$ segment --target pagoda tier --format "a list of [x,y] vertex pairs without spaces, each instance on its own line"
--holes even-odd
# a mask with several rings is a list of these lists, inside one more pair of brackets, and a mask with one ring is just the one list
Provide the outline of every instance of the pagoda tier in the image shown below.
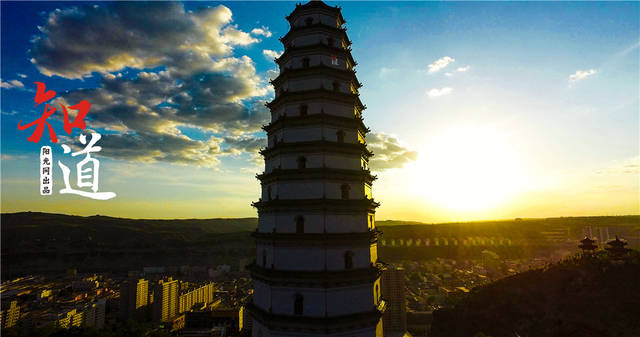
[[248,266],[253,276],[254,280],[259,280],[264,283],[281,286],[292,286],[310,288],[324,288],[341,287],[366,284],[373,284],[380,277],[383,267],[381,266],[372,266],[368,268],[360,269],[354,269],[346,271],[327,271],[317,272],[285,271],[268,268],[263,268],[253,264]]
[[275,169],[268,173],[260,174],[256,176],[263,184],[267,184],[273,182],[293,180],[320,179],[335,179],[341,181],[362,181],[370,185],[377,178],[367,170],[347,170],[323,167],[323,168],[290,169]]
[[291,46],[285,49],[284,53],[274,60],[282,68],[286,70],[294,68],[304,68],[321,65],[330,64],[336,64],[336,69],[347,70],[353,69],[358,64],[351,56],[351,49],[329,44],[329,42],[319,42],[301,46]]
[[[311,1],[305,4],[296,4],[296,7],[292,13],[285,17],[290,24],[292,29],[305,25],[310,25],[316,22],[342,27],[346,22],[341,13],[341,8],[329,6],[321,1]],[[313,20],[309,20],[310,17]]]
[[253,206],[258,209],[259,214],[264,213],[287,211],[299,209],[308,211],[327,210],[346,212],[360,212],[365,211],[374,212],[379,205],[380,204],[370,199],[355,199],[347,200],[322,198],[320,199],[310,199],[284,200],[276,199],[268,201],[262,201],[253,203]]
[[377,245],[379,233],[375,227],[375,211],[379,204],[372,199],[372,184],[375,179],[367,167],[372,154],[367,148],[365,138],[369,130],[363,122],[362,114],[366,107],[360,100],[359,90],[362,86],[357,78],[349,41],[340,9],[316,0],[299,6],[287,18],[291,26],[290,31],[280,39],[286,50],[276,61],[280,68],[280,75],[271,81],[276,93],[274,99],[265,105],[271,110],[271,122],[263,127],[267,134],[267,146],[259,152],[265,160],[265,171],[256,176],[261,184],[261,196],[253,205],[258,210],[259,225],[253,236],[256,242],[256,261],[249,266],[254,286],[254,294],[248,308],[254,318],[252,336],[382,336],[381,313],[386,306],[380,295],[380,278],[381,264],[378,260]]
[[316,78],[320,75],[324,76],[328,74],[337,79],[356,86],[359,89],[362,85],[357,79],[355,70],[348,70],[336,68],[325,64],[318,64],[320,65],[311,66],[304,68],[286,69],[276,78],[269,82],[275,86],[281,86],[285,81],[302,79],[307,78]]
[[[307,317],[303,316],[293,319],[288,315],[279,315],[263,310],[252,304],[248,305],[248,309],[251,313],[254,320],[254,324],[253,331],[262,328],[275,332],[272,336],[378,336],[382,336],[380,321],[382,316],[381,313],[385,310],[386,302],[382,301],[376,307],[369,311],[337,317]],[[267,336],[264,332],[261,336]],[[257,333],[253,336],[259,336]]]
[[300,47],[322,43],[332,47],[339,46],[343,48],[348,48],[352,43],[348,38],[346,33],[347,29],[344,27],[340,27],[318,22],[307,25],[294,27],[284,36],[280,40],[283,45],[291,47],[296,46]]
[[261,254],[255,265],[267,269],[275,269],[279,271],[319,272],[330,271],[341,271],[367,268],[377,262],[377,247],[375,239],[360,236],[356,233],[342,233],[343,238],[337,239],[334,234],[326,235],[322,233],[316,233],[310,234],[311,237],[295,241],[290,240],[297,235],[293,233],[277,233],[268,238],[262,236],[256,237],[256,248]]
[[[322,102],[338,104],[342,103],[354,106],[356,110],[361,113],[366,108],[359,99],[359,95],[350,91],[346,91],[345,87],[339,87],[343,89],[333,89],[329,87],[328,83],[334,83],[326,81],[327,84],[321,83],[309,83],[317,86],[298,90],[295,89],[287,90],[289,88],[281,88],[276,91],[276,98],[272,101],[266,103],[266,106],[274,111],[287,104],[311,102],[315,103],[318,101]],[[341,115],[340,111],[328,112],[337,115]]]
[[370,130],[364,125],[362,118],[353,116],[345,117],[332,115],[322,112],[317,113],[308,113],[304,115],[296,115],[292,116],[280,115],[273,118],[274,121],[267,125],[263,126],[263,128],[270,136],[276,134],[284,128],[306,127],[310,125],[316,126],[319,124],[325,125],[330,128],[340,129],[347,128],[354,129],[361,133],[363,143],[364,137]]

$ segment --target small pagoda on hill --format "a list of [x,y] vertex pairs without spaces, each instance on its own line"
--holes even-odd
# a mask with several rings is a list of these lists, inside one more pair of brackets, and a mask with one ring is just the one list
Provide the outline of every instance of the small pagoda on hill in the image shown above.
[[615,239],[610,241],[606,244],[610,247],[604,248],[614,257],[621,257],[627,254],[630,250],[630,249],[624,247],[628,244],[625,240],[620,240],[617,235]]
[[578,246],[581,250],[582,248],[583,253],[592,252],[598,247],[595,243],[596,241],[592,239],[587,236],[586,235],[584,239],[579,242],[582,243]]

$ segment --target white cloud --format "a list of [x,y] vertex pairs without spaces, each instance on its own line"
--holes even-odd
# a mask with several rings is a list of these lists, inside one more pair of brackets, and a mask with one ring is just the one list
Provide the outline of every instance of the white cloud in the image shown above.
[[578,70],[573,74],[569,76],[569,82],[574,82],[585,79],[597,73],[597,70],[593,69],[588,69],[590,70]]
[[427,91],[427,95],[430,97],[438,97],[450,94],[451,93],[453,89],[450,87],[444,87],[440,88],[434,88]]
[[463,67],[459,67],[455,70],[459,72],[464,72],[468,71],[471,67],[468,65]]
[[255,35],[259,35],[267,37],[267,38],[272,36],[272,34],[267,26],[263,26],[260,28],[255,28],[250,32]]
[[[183,4],[174,2],[133,2],[127,5],[91,6],[81,6],[50,12],[44,25],[40,27],[40,33],[33,38],[29,54],[32,62],[43,75],[50,76],[56,75],[70,79],[89,77],[94,73],[118,72],[128,67],[137,69],[152,68],[163,65],[170,71],[178,71],[185,74],[194,70],[211,69],[212,64],[217,59],[231,55],[235,46],[246,46],[260,41],[249,33],[240,30],[237,25],[232,24],[232,11],[223,5],[191,11],[186,11]],[[110,36],[110,39],[97,39],[96,36]],[[86,28],[82,31],[75,28],[82,25]]]
[[428,73],[434,73],[439,71],[443,69],[456,60],[451,57],[447,56],[445,56],[435,61],[431,64],[428,67]]
[[258,39],[254,38],[248,33],[242,31],[238,29],[237,25],[231,25],[224,29],[221,40],[226,43],[230,45],[237,45],[246,46],[260,41]]
[[[50,12],[38,35],[33,39],[30,53],[34,63],[43,74],[72,78],[84,78],[99,72],[101,79],[96,88],[80,89],[60,94],[57,101],[68,106],[84,99],[91,102],[91,120],[87,120],[88,128],[114,131],[101,140],[101,154],[105,157],[135,162],[150,162],[161,161],[173,163],[215,167],[220,161],[219,157],[244,152],[256,154],[255,141],[247,140],[269,120],[269,111],[264,105],[265,96],[270,90],[263,77],[257,74],[253,60],[247,56],[233,56],[234,46],[244,46],[259,41],[254,35],[240,30],[233,22],[231,10],[224,6],[186,11],[182,3],[168,2],[135,3],[125,5],[113,4],[98,7],[80,6],[67,10]],[[142,70],[134,77],[125,77],[119,73],[128,67]],[[186,130],[199,129],[204,135],[193,135]],[[76,26],[88,27],[88,31],[77,31]],[[95,36],[111,36],[113,39],[95,39]],[[149,70],[160,65],[164,70]]]
[[275,58],[277,58],[283,53],[272,50],[266,49],[264,51],[263,49],[263,54],[267,59],[272,60]]
[[3,88],[7,89],[18,88],[24,88],[24,84],[21,81],[17,80],[11,80],[7,82],[1,81],[0,82],[0,87]]
[[9,112],[3,110],[2,112],[1,110],[1,114],[4,115],[16,115],[19,113],[15,110],[13,110]]
[[380,132],[374,132],[366,136],[368,147],[375,155],[370,162],[371,171],[381,171],[394,168],[400,168],[404,166],[404,164],[417,159],[417,152],[409,149],[401,143],[397,137]]
[[17,73],[18,76],[22,78],[27,78],[27,75],[21,73]]
[[0,157],[3,161],[21,159],[23,159],[28,158],[24,155],[18,155],[6,154],[2,154]]
[[384,77],[389,74],[393,72],[397,71],[397,68],[382,67],[379,72],[380,76],[380,77]]
[[447,72],[446,71],[445,76],[450,77],[454,74],[450,72]]
[[[279,71],[274,69],[269,69],[271,70],[267,70],[266,75],[267,80],[271,81],[279,76]],[[271,88],[272,90],[272,87],[268,87]]]
[[617,175],[626,174],[631,174],[636,175],[640,174],[640,156],[633,157],[615,161],[609,164],[608,167],[596,171],[597,174]]

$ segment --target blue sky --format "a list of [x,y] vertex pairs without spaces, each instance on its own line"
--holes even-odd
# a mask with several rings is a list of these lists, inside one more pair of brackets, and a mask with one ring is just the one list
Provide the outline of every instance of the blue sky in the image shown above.
[[[365,121],[374,133],[368,142],[379,156],[372,166],[379,178],[374,187],[374,197],[383,203],[377,218],[437,221],[521,217],[639,213],[639,136],[639,5],[635,2],[596,3],[590,2],[495,3],[491,2],[341,2],[361,83],[361,98],[367,106]],[[150,20],[146,28],[178,40],[199,36],[190,48],[217,46],[227,51],[206,50],[206,71],[179,63],[188,54],[176,54],[162,39],[145,41],[128,49],[120,42],[102,47],[100,39],[122,32],[106,23],[113,13],[127,13],[125,4],[62,2],[2,2],[2,136],[2,211],[34,210],[88,215],[96,213],[130,217],[224,217],[256,215],[249,203],[257,198],[259,185],[253,175],[262,170],[255,153],[265,135],[258,130],[265,112],[256,107],[274,97],[266,82],[276,68],[270,53],[283,51],[278,38],[289,30],[284,17],[294,9],[294,2],[203,2],[169,5],[156,3],[156,11],[176,11],[182,21],[168,25]],[[33,108],[34,81],[44,82],[69,104],[85,98],[93,104],[87,124],[104,135],[100,190],[119,193],[114,200],[98,201],[64,195],[41,197],[37,191],[37,150],[49,141],[46,132],[38,145],[26,142],[33,129],[17,131],[18,119],[28,123],[41,115],[41,106]],[[214,96],[199,91],[209,82],[193,82],[186,93],[212,106],[203,116],[182,116],[169,122],[153,118],[153,128],[140,122],[148,119],[127,116],[126,103],[139,114],[164,107],[192,108],[176,101],[155,105],[159,96],[178,93],[162,86],[189,80],[185,74],[210,78]],[[77,35],[73,30],[56,29],[52,16],[61,22],[85,23],[91,37]],[[129,97],[126,91],[111,88],[123,84],[153,92],[157,97]],[[218,82],[236,88],[234,104],[229,102]],[[116,95],[123,100],[119,110],[99,100]],[[212,29],[221,33],[211,41],[198,34]],[[60,122],[51,122],[58,135],[65,135]],[[135,23],[119,21],[119,26],[137,30]],[[53,159],[64,157],[58,145]],[[76,50],[60,62],[55,57]],[[156,143],[171,136],[175,142]],[[146,136],[131,139],[124,133]],[[179,29],[193,29],[191,36]]]

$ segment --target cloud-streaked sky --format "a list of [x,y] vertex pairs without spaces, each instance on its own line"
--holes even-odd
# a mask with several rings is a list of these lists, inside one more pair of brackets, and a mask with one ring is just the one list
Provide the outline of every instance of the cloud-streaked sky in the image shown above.
[[[639,98],[639,3],[563,3],[341,2],[356,61],[367,125],[373,130],[366,141],[376,155],[370,165],[379,178],[374,184],[374,197],[382,203],[377,218],[433,221],[574,215],[631,214],[640,213]],[[284,50],[278,39],[289,31],[285,17],[295,6],[290,2],[166,3],[2,2],[1,108],[2,112],[2,212],[35,211],[155,218],[188,218],[256,216],[249,203],[259,197],[259,184],[254,175],[262,170],[258,149],[265,145],[265,134],[259,128],[269,120],[264,103],[274,97],[268,81],[278,75],[273,60]],[[61,142],[50,144],[46,130],[39,145],[26,141],[33,129],[18,131],[16,125],[33,121],[42,114],[42,105],[34,107],[35,82],[44,82],[58,93],[54,106],[88,100],[92,105],[87,120],[88,129],[101,131],[100,190],[117,192],[117,198],[102,202],[71,195],[40,196],[38,192],[38,150],[41,145],[54,145],[54,161],[64,158],[59,143],[77,143],[78,129],[70,137],[63,131],[60,111],[49,119]],[[61,173],[54,171],[55,191],[62,189]]]

